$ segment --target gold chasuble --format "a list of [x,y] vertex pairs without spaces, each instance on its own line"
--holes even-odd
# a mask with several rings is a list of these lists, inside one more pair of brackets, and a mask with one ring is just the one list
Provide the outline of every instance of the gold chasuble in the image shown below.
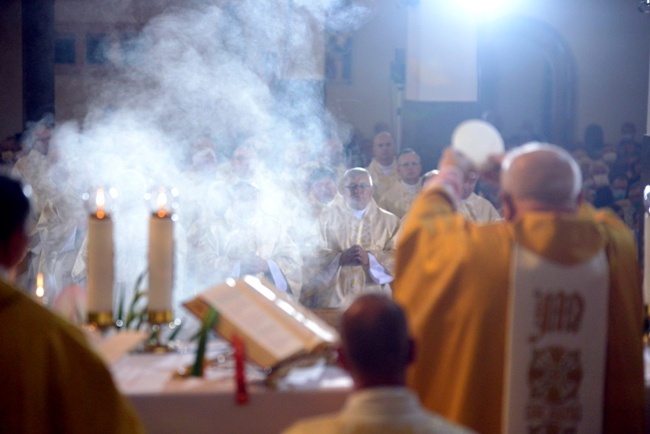
[[415,185],[407,187],[401,180],[393,184],[381,197],[378,203],[380,207],[394,214],[401,219],[406,214],[410,208],[411,204],[422,188],[421,180]]
[[[320,221],[324,245],[315,261],[317,269],[310,283],[310,299],[305,301],[308,306],[319,308],[335,308],[346,306],[358,295],[365,292],[383,292],[390,295],[392,290],[389,284],[392,280],[394,261],[394,246],[400,223],[396,216],[378,207],[374,200],[371,200],[362,218],[356,218],[352,210],[342,201],[338,201],[322,213]],[[375,268],[371,257],[369,266],[353,265],[339,266],[340,254],[354,245],[361,245],[377,262]],[[378,269],[380,273],[373,273],[373,268]]]
[[643,305],[635,245],[632,233],[612,214],[583,207],[576,216],[547,213],[528,213],[518,220],[479,226],[454,213],[445,195],[433,189],[422,193],[415,201],[405,221],[397,248],[396,279],[393,284],[395,299],[404,307],[417,343],[417,358],[409,373],[409,385],[416,390],[427,408],[484,434],[500,434],[502,430],[504,379],[511,265],[515,243],[534,253],[558,264],[573,265],[588,261],[604,249],[609,267],[608,309],[605,363],[603,433],[645,433],[645,408],[642,343]]
[[396,160],[391,164],[390,169],[387,173],[384,172],[381,165],[374,159],[373,159],[367,168],[368,171],[371,175],[374,188],[374,200],[379,201],[383,194],[391,188],[396,183],[401,182],[397,171],[397,164]]
[[52,434],[57,433],[76,434],[99,433],[109,434],[144,433],[144,429],[127,400],[116,389],[110,373],[97,354],[89,348],[81,331],[27,297],[17,289],[0,280],[0,319],[3,325],[0,331],[0,368],[2,372],[0,379],[0,432],[16,434]]

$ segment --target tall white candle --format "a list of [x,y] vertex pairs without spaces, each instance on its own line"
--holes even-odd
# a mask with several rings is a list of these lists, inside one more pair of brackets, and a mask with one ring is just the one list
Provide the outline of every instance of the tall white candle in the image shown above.
[[113,223],[105,208],[105,198],[103,189],[98,189],[96,196],[97,211],[89,216],[88,223],[87,251],[88,255],[87,276],[88,293],[87,298],[87,310],[89,314],[100,313],[110,313],[113,309],[114,250],[113,243]]
[[148,310],[151,312],[164,312],[172,310],[173,266],[173,237],[174,225],[171,213],[166,212],[165,209],[167,199],[162,192],[157,200],[158,206],[158,212],[154,213],[150,218],[149,225],[149,251],[148,255],[149,273],[149,302]]

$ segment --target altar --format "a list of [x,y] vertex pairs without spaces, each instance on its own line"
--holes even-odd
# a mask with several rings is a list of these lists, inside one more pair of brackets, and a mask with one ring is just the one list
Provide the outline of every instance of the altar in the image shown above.
[[[264,373],[251,366],[247,371],[249,403],[241,405],[236,402],[232,363],[226,360],[216,368],[208,368],[204,378],[178,378],[175,373],[184,369],[192,363],[195,354],[180,352],[161,355],[137,353],[129,354],[110,364],[118,388],[127,396],[150,434],[177,434],[181,433],[204,434],[224,433],[229,434],[267,434],[280,433],[297,419],[339,411],[351,390],[353,380],[339,367],[318,364],[309,368],[296,368],[280,382],[277,389],[271,389],[263,384]],[[646,347],[644,353],[646,368],[646,387],[648,419],[650,423],[650,348]],[[213,343],[210,348],[212,357],[223,350],[219,343]]]
[[[207,367],[203,378],[190,377],[180,378],[176,373],[183,370],[194,361],[194,352],[161,354],[127,354],[110,365],[118,387],[129,399],[150,434],[177,434],[181,433],[204,434],[224,433],[231,434],[267,434],[279,433],[298,419],[339,411],[351,389],[352,381],[344,371],[337,367],[319,363],[308,368],[296,368],[278,383],[277,389],[268,388],[263,381],[265,375],[257,368],[249,366],[246,372],[247,378],[248,404],[237,404],[235,397],[234,369],[232,361],[226,357],[215,367]],[[211,345],[208,357],[215,358],[223,349],[218,342]]]

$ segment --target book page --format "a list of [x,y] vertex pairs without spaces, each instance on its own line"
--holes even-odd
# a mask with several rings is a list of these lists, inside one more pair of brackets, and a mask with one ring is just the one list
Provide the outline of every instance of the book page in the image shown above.
[[243,280],[237,281],[237,286],[244,292],[250,292],[258,303],[263,303],[268,310],[268,314],[273,316],[282,323],[301,340],[306,350],[310,351],[322,343],[328,343],[332,344],[338,341],[338,333],[309,309],[292,300],[285,294],[275,289],[272,284],[247,275]]
[[[200,298],[215,308],[222,318],[230,322],[233,328],[253,340],[277,361],[283,360],[293,356],[305,349],[302,341],[274,316],[269,314],[268,310],[262,305],[251,300],[249,291],[242,290],[236,286],[224,284],[213,288],[201,294]],[[249,295],[244,295],[247,291]]]

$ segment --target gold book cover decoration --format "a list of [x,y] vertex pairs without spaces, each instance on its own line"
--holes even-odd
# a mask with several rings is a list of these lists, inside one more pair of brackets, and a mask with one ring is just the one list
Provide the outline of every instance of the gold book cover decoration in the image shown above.
[[184,304],[185,308],[202,321],[211,308],[218,312],[218,318],[214,326],[215,332],[231,343],[234,335],[239,336],[245,344],[247,357],[262,368],[276,370],[304,359],[330,356],[339,340],[338,332],[314,313],[273,286],[270,282],[251,276],[246,276],[240,280],[228,279],[224,282],[208,289]]

